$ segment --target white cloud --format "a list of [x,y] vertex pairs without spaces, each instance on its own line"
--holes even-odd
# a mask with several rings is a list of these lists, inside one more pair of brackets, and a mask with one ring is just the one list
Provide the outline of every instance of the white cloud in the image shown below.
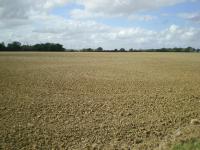
[[200,23],[200,12],[192,12],[190,13],[182,13],[178,14],[178,16],[193,22]]
[[46,17],[38,17],[39,22],[41,22],[39,26],[32,26],[28,25],[23,28],[18,27],[18,29],[4,29],[1,33],[0,37],[0,41],[3,40],[9,42],[12,40],[22,41],[23,43],[27,43],[27,42],[31,44],[41,42],[58,42],[63,44],[67,48],[75,48],[79,49],[81,48],[90,47],[95,48],[101,46],[106,49],[110,49],[119,48],[123,47],[127,49],[132,48],[149,48],[172,47],[183,47],[192,46],[198,48],[200,45],[198,40],[200,37],[200,29],[194,28],[183,28],[176,25],[172,25],[166,29],[159,31],[148,30],[143,28],[125,27],[114,27],[103,24],[98,23],[94,21],[87,21],[67,20],[61,17],[53,16],[54,15]]
[[57,6],[61,6],[67,3],[73,1],[71,0],[43,0],[44,5],[42,6],[47,9]]
[[60,5],[64,5],[66,3],[71,1],[69,0],[14,0],[16,1],[10,0],[0,0],[0,28],[7,26],[9,27],[13,27],[26,24],[29,23],[33,23],[29,21],[34,17],[34,16],[48,14],[48,11],[52,8]]
[[168,6],[176,4],[182,2],[186,1],[184,0],[157,0],[153,2],[152,1],[144,0],[100,0],[80,0],[80,4],[81,3],[85,6],[86,10],[88,10],[94,12],[103,12],[101,11],[108,13],[121,13],[125,14],[134,12],[138,11],[149,10],[159,8],[164,6]]
[[[124,17],[124,14],[121,13],[117,14],[106,14],[103,12],[99,12],[93,13],[86,10],[79,9],[75,9],[70,12],[71,19],[72,18],[78,20],[83,19],[81,20],[85,19],[89,19],[104,18],[104,19],[107,18],[107,19],[111,17],[114,18],[120,17]],[[156,16],[148,15],[143,15],[131,14],[127,14],[127,16],[125,16],[129,19],[127,20],[132,20],[147,21],[151,21],[157,19],[157,17]]]
[[[71,12],[71,20],[54,14],[50,14],[49,11],[56,6],[62,6],[71,0],[17,0],[0,0],[0,41],[10,42],[15,40],[31,44],[43,42],[57,42],[63,44],[67,48],[81,48],[90,47],[95,48],[101,46],[107,49],[122,48],[120,47],[129,48],[148,48],[171,47],[188,47],[186,46],[200,47],[198,39],[200,38],[200,29],[196,28],[185,28],[176,25],[172,25],[167,28],[160,31],[146,29],[139,27],[118,27],[104,24],[91,20],[96,20],[96,18],[115,17],[125,17],[128,19],[146,21],[150,21],[159,18],[149,15],[139,15],[135,12],[140,12],[146,10],[156,9],[161,7],[173,5],[187,0],[157,0],[153,2],[145,0],[100,0],[76,0],[76,2],[83,5],[85,9],[73,9]],[[193,16],[188,18],[194,18]]]
[[197,0],[157,0],[153,1],[145,0],[77,0],[75,1],[85,7],[83,8],[85,9],[78,9],[72,10],[70,16],[74,19],[89,19],[111,17],[127,17],[134,20],[147,21],[153,20],[157,17],[154,16],[146,15],[136,15],[136,13],[144,12],[146,11],[158,9],[162,7],[172,6],[180,3],[187,2],[194,2]]
[[162,44],[163,43],[165,47],[183,47],[192,46],[197,48],[200,47],[200,44],[198,43],[198,39],[200,36],[200,29],[191,27],[189,28],[182,28],[180,27],[175,25],[171,25],[169,28],[162,31],[157,35],[159,35],[158,40],[159,38],[158,43]]

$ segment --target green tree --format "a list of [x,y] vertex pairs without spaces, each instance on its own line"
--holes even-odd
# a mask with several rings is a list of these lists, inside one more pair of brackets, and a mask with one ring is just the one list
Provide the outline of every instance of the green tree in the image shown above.
[[10,51],[17,51],[21,50],[21,43],[16,41],[13,42],[8,44],[7,49]]
[[0,51],[5,51],[6,49],[6,47],[3,41],[1,44],[0,42]]
[[64,50],[63,45],[59,44],[49,43],[45,43],[43,44],[37,44],[33,45],[32,50],[37,51],[65,51],[65,48]]
[[103,50],[103,48],[101,47],[99,47],[95,50],[98,52],[102,52]]
[[127,51],[123,48],[122,48],[118,51],[123,52]]
[[132,47],[130,50],[129,48],[129,52],[133,52],[134,51]]
[[191,47],[187,47],[185,50],[185,52],[191,52],[195,51],[195,49]]
[[95,51],[91,48],[85,48],[87,49],[82,49],[81,52],[91,52]]

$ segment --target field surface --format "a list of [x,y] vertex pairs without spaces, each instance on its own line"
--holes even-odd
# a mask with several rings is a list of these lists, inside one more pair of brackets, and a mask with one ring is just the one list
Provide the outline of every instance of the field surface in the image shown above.
[[[0,149],[123,149],[163,149],[176,142],[182,142],[195,138],[200,138],[200,127],[198,121],[200,118],[200,54],[194,53],[30,53],[5,53],[0,53]],[[191,122],[192,119],[197,121]]]

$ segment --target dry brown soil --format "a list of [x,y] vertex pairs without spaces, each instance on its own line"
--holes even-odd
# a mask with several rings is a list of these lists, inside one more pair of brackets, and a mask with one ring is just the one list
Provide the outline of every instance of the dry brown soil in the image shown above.
[[195,124],[188,132],[180,131],[190,126],[191,119],[200,119],[200,54],[194,53],[31,53],[12,53],[1,52],[0,55],[0,149],[124,149],[155,149],[161,147],[167,141],[171,141],[171,137],[178,136],[182,136],[181,140],[188,138],[187,133],[191,137],[200,137],[199,126]]

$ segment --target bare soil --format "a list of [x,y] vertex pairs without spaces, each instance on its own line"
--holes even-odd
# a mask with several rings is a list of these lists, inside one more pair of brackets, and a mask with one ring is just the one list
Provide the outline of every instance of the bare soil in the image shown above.
[[14,53],[0,53],[0,149],[142,149],[160,149],[169,148],[172,143],[177,140],[182,141],[192,138],[200,138],[200,129],[198,124],[191,125],[191,119],[200,120],[200,55],[195,53],[30,53]]

